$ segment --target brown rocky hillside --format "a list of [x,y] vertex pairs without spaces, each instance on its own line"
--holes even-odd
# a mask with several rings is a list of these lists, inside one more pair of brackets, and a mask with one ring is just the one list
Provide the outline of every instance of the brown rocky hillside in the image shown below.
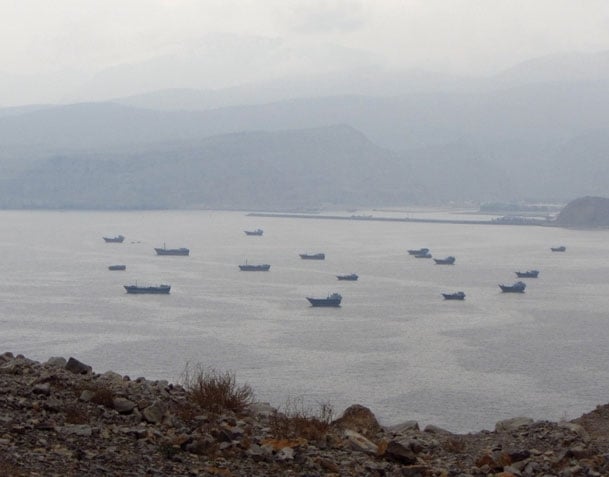
[[609,475],[609,407],[603,406],[571,422],[534,421],[523,417],[497,422],[496,430],[460,435],[430,425],[421,430],[415,421],[389,427],[380,426],[372,412],[361,405],[350,406],[337,420],[325,419],[326,415],[281,413],[264,403],[250,403],[239,412],[215,406],[213,412],[202,408],[193,400],[190,388],[164,381],[150,381],[143,378],[132,379],[110,371],[100,374],[75,359],[52,358],[43,363],[5,352],[0,358],[0,476],[348,476],[465,477],[476,476],[511,477],[544,476],[571,477],[580,476],[597,477]]

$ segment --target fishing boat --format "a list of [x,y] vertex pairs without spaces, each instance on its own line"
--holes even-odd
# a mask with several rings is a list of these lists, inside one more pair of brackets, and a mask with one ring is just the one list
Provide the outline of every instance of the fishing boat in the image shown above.
[[352,274],[338,275],[336,276],[338,280],[347,281],[357,281],[359,277],[358,276],[358,275],[354,273],[350,273]]
[[519,271],[515,272],[518,278],[537,278],[539,274],[539,270],[527,270],[529,271],[521,272]]
[[169,294],[170,292],[171,286],[163,284],[156,286],[150,286],[144,287],[136,285],[124,285],[125,290],[129,294]]
[[154,250],[156,251],[157,255],[170,256],[188,256],[190,251],[188,248],[183,248],[185,247],[174,249],[167,249],[164,243],[163,248],[155,248]]
[[248,264],[246,260],[246,263],[242,265],[239,265],[239,269],[242,271],[269,271],[270,267],[270,264]]
[[108,270],[113,271],[125,271],[126,269],[126,265],[110,265],[109,267],[108,265]]
[[258,229],[250,231],[246,230],[245,229],[244,233],[249,236],[262,236],[263,234],[263,230],[261,229]]
[[435,263],[441,265],[450,265],[454,264],[456,259],[455,258],[454,256],[449,256],[443,259],[438,259],[434,258]]
[[428,248],[421,248],[419,249],[412,249],[408,250],[408,254],[415,256],[420,255],[428,254],[429,250]]
[[566,247],[564,246],[561,246],[557,247],[551,247],[551,251],[554,252],[564,252],[566,251]]
[[125,237],[122,235],[117,235],[119,236],[111,237],[102,237],[105,242],[108,243],[121,243],[124,241]]
[[337,293],[333,293],[325,298],[318,298],[306,297],[310,303],[312,307],[339,307],[341,303],[342,299],[341,295]]
[[504,293],[524,293],[526,286],[525,282],[519,281],[511,285],[506,285],[500,284],[499,286]]
[[323,253],[317,253],[315,254],[299,254],[300,258],[304,260],[325,260],[325,254]]
[[459,292],[452,293],[446,294],[448,293],[442,293],[444,299],[449,300],[464,300],[466,294],[462,291],[457,291]]

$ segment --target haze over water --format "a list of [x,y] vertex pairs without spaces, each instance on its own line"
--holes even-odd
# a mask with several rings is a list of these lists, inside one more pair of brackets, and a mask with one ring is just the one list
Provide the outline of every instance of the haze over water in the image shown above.
[[[75,357],[99,372],[111,370],[134,377],[177,381],[187,361],[236,372],[237,380],[253,385],[257,398],[281,407],[289,398],[302,397],[309,403],[330,402],[338,412],[355,402],[370,407],[384,425],[414,419],[424,426],[431,423],[458,433],[493,428],[495,421],[523,414],[538,419],[574,418],[606,401],[609,394],[607,306],[609,302],[609,231],[576,231],[556,228],[260,218],[236,212],[184,211],[146,212],[11,212],[0,212],[0,244],[3,248],[0,327],[0,351],[13,351],[41,361],[53,356]],[[170,296],[127,296],[122,285],[136,282],[140,284],[169,283],[172,287]],[[516,282],[515,270],[539,269],[540,278],[527,280],[526,294],[501,294],[497,284]],[[336,309],[310,308],[305,296],[325,296],[333,291],[343,294],[343,307]],[[411,258],[405,250],[429,246],[434,257],[456,256],[455,266],[438,266],[431,260]],[[191,248],[191,257],[158,257],[152,248],[162,246]],[[270,273],[239,272],[238,265],[245,262],[271,264]],[[443,301],[441,292],[466,291],[465,302]],[[299,253],[326,252],[326,261],[301,261]],[[358,282],[339,282],[334,275],[353,272],[360,274]],[[124,244],[105,244],[101,236],[126,235]],[[246,237],[243,230],[264,228],[263,237]],[[125,263],[127,272],[109,272],[107,265]],[[550,246],[567,245],[567,253],[551,253]]]

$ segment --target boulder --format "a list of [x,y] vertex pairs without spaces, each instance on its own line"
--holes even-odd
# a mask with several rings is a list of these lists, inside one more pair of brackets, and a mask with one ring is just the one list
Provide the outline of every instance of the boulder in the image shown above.
[[76,359],[71,356],[65,365],[65,369],[75,374],[92,374],[92,367],[83,363]]
[[136,403],[128,399],[120,397],[115,397],[113,400],[113,408],[120,414],[130,414],[137,405]]
[[517,417],[508,419],[498,421],[495,426],[495,432],[507,432],[512,431],[522,426],[528,426],[534,423],[533,419],[526,417]]
[[346,429],[354,431],[368,437],[373,437],[377,434],[382,431],[382,429],[372,411],[366,407],[361,405],[356,404],[347,408],[339,419],[333,421],[332,425],[340,429]]

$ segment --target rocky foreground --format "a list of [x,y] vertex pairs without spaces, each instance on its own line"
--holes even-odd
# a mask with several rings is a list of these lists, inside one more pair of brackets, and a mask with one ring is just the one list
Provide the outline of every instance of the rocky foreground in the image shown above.
[[5,352],[0,358],[0,476],[385,476],[502,476],[609,476],[609,407],[603,406],[573,421],[559,423],[519,418],[498,422],[494,431],[457,435],[433,426],[421,430],[415,421],[383,429],[367,408],[355,404],[320,431],[304,418],[297,427],[282,426],[281,414],[265,403],[250,404],[243,412],[205,412],[193,405],[184,387],[163,381],[150,381],[143,378],[131,379],[113,372],[97,374],[88,366],[74,359],[52,358],[44,364]]

